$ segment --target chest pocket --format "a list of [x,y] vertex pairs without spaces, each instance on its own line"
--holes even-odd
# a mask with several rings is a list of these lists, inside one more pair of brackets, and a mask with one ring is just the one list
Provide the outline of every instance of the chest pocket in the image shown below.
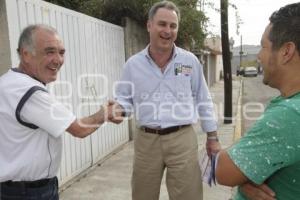
[[191,80],[191,76],[179,75],[178,76],[174,76],[172,81],[173,85],[172,86],[174,89],[175,95],[178,101],[188,103],[186,102],[190,102],[192,98]]
[[184,92],[186,94],[191,94],[191,78],[192,77],[183,75],[179,75],[174,77],[174,86],[177,88],[175,88],[177,92]]

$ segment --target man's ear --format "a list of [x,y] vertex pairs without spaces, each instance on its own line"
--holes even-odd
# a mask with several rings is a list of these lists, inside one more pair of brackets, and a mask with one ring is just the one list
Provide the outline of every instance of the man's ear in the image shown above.
[[296,52],[296,47],[295,43],[291,42],[285,42],[287,43],[283,44],[280,50],[280,55],[282,59],[280,60],[282,60],[282,64],[285,64],[291,60]]
[[30,58],[32,55],[32,53],[25,48],[21,48],[20,51],[20,57],[22,57],[22,58],[25,63],[28,63]]

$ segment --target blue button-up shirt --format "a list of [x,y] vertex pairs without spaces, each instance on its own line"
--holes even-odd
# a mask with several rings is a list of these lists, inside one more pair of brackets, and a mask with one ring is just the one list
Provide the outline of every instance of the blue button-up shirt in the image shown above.
[[163,73],[149,55],[149,45],[145,49],[131,57],[125,64],[121,80],[116,86],[115,95],[116,100],[125,110],[127,114],[134,112],[138,125],[141,126],[165,128],[167,127],[187,124],[196,123],[200,115],[203,132],[217,131],[217,123],[214,112],[213,103],[206,83],[203,74],[203,68],[196,56],[192,53],[178,47],[174,46],[173,54]]

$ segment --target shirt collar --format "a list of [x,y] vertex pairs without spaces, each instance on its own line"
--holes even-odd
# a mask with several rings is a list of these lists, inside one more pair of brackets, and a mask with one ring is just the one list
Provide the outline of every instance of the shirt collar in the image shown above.
[[30,76],[22,71],[18,68],[11,68],[12,71],[17,73],[21,73],[26,75],[36,80],[46,86],[46,83],[44,83],[36,78],[31,76]]
[[[149,53],[149,49],[150,45],[149,43],[146,48],[142,51],[142,54],[148,59],[152,59]],[[174,44],[173,48],[173,52],[172,59],[173,59],[177,56],[178,52],[178,47]]]

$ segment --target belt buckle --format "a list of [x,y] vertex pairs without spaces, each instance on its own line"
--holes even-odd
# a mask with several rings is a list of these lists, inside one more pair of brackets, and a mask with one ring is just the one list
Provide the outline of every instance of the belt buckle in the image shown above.
[[161,135],[160,134],[161,129],[153,129],[155,130],[155,134]]
[[160,134],[160,130],[162,129],[157,129],[151,128],[144,126],[143,127],[142,125],[141,130],[147,133],[158,134]]
[[146,132],[146,127],[145,126],[141,126],[140,129],[144,132],[146,133],[147,131]]

